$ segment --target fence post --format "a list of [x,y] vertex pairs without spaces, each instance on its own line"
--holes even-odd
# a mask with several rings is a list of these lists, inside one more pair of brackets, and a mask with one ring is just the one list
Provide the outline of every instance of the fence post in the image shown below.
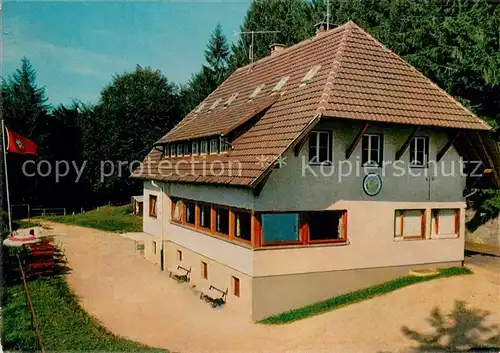
[[33,326],[35,330],[35,334],[37,343],[39,347],[41,353],[45,353],[45,349],[44,348],[40,331],[38,325],[34,309],[29,292],[24,272],[21,261],[18,255],[16,255],[18,262],[20,270],[25,293],[27,298],[28,306],[28,308],[32,317],[33,322]]

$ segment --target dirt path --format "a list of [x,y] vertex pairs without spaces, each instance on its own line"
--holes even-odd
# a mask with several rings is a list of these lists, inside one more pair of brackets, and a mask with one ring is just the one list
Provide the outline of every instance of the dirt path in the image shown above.
[[79,227],[51,223],[52,232],[62,244],[72,271],[68,277],[69,284],[75,291],[87,311],[98,319],[114,333],[149,345],[161,347],[180,352],[282,352],[286,351],[343,352],[397,352],[419,344],[403,335],[401,328],[405,326],[424,332],[434,332],[427,320],[433,308],[438,308],[445,314],[452,311],[457,300],[466,301],[469,308],[478,308],[492,312],[485,320],[485,325],[500,324],[500,280],[499,276],[500,259],[478,257],[471,260],[475,275],[436,280],[404,288],[392,293],[308,319],[282,326],[267,326],[254,324],[240,317],[228,309],[214,310],[198,299],[197,295],[187,286],[180,285],[171,279],[156,266],[141,258],[134,250],[134,241],[115,234]]

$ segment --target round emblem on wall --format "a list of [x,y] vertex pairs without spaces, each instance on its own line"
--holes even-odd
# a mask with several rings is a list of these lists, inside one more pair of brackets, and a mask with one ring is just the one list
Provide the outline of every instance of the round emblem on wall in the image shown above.
[[381,191],[382,187],[382,181],[379,175],[378,174],[370,173],[365,176],[363,180],[363,189],[366,194],[370,196],[375,196]]

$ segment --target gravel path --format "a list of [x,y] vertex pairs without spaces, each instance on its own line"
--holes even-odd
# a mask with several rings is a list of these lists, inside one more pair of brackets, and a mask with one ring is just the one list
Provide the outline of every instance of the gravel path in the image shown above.
[[454,309],[455,301],[460,300],[467,302],[467,307],[487,310],[492,313],[485,318],[485,325],[500,324],[500,258],[476,256],[469,259],[470,267],[475,271],[475,275],[436,280],[404,288],[389,294],[339,309],[335,311],[283,326],[267,326],[250,323],[227,308],[213,311],[188,285],[180,285],[172,280],[155,265],[143,259],[135,252],[134,241],[111,233],[85,228],[51,223],[52,232],[62,244],[72,271],[68,277],[68,282],[80,298],[84,308],[114,333],[153,346],[164,347],[176,352],[283,352],[287,351],[332,352],[401,352],[419,344],[403,335],[401,328],[407,326],[425,333],[434,332],[427,320],[434,308],[439,308],[445,315]]

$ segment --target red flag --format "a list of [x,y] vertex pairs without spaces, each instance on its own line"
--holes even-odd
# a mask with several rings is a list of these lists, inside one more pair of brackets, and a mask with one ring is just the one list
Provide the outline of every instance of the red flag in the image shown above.
[[37,144],[33,141],[10,130],[6,127],[7,137],[7,151],[9,152],[21,154],[29,154],[33,155],[38,156],[37,151]]

